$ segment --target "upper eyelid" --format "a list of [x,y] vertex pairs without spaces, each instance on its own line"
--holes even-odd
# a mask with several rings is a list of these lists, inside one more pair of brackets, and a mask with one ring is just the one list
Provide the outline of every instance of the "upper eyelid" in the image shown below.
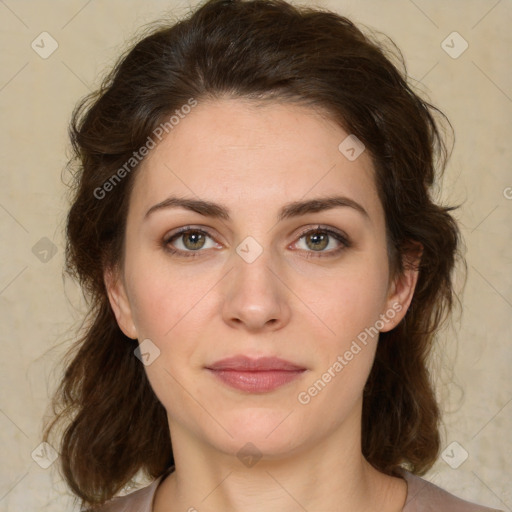
[[348,242],[349,238],[347,234],[343,231],[336,228],[324,225],[318,224],[311,227],[306,228],[297,235],[296,236],[300,238],[311,232],[318,231],[323,231],[338,235],[344,239]]

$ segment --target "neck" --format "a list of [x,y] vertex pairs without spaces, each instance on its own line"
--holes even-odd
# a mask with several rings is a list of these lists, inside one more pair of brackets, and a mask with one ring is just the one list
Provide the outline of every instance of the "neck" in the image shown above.
[[162,482],[157,491],[154,504],[154,512],[172,512],[179,510],[208,512],[233,511],[255,512],[264,509],[269,512],[295,512],[299,510],[335,510],[339,512],[357,512],[371,510],[395,512],[402,510],[406,495],[406,485],[403,480],[380,473],[365,460],[360,449],[360,422],[348,420],[327,438],[316,440],[311,445],[288,451],[285,456],[277,456],[263,453],[260,460],[246,458],[244,463],[235,455],[222,452],[192,437],[189,431],[171,423],[172,440],[176,470]]

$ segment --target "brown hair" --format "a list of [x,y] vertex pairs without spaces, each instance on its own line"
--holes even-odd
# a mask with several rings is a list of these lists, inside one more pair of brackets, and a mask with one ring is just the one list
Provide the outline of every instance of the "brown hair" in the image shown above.
[[[408,313],[394,330],[381,334],[373,367],[364,390],[362,426],[362,452],[369,462],[383,473],[394,474],[403,466],[420,475],[431,467],[439,451],[439,411],[427,368],[428,358],[437,331],[450,312],[455,297],[451,275],[458,255],[459,231],[450,211],[454,208],[437,205],[430,196],[436,175],[443,172],[449,155],[434,116],[442,113],[411,90],[401,52],[395,55],[372,35],[366,35],[345,17],[325,10],[293,6],[282,0],[210,0],[177,24],[155,28],[121,58],[97,92],[84,99],[74,111],[70,131],[75,156],[74,197],[67,221],[66,271],[78,280],[88,298],[90,309],[83,333],[68,355],[70,361],[53,403],[55,416],[45,431],[45,440],[58,423],[64,425],[60,448],[62,470],[72,491],[87,504],[102,503],[118,492],[140,470],[155,479],[173,462],[166,412],[151,388],[142,365],[133,352],[138,343],[122,334],[110,307],[103,279],[104,269],[122,264],[124,233],[131,188],[137,165],[104,194],[97,193],[121,169],[161,123],[193,98],[198,101],[224,96],[301,102],[325,111],[349,133],[357,135],[373,158],[376,183],[385,212],[390,263],[395,275],[403,271],[412,242],[423,245],[416,290]],[[395,57],[402,71],[391,62]]]

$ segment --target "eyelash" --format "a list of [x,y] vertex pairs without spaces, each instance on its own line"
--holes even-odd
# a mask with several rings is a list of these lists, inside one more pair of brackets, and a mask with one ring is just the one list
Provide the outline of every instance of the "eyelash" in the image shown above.
[[[330,251],[306,251],[306,258],[325,257],[332,257],[337,255],[342,251],[352,246],[352,244],[346,236],[329,228],[320,225],[314,228],[309,229],[301,233],[297,239],[298,241],[309,234],[316,233],[324,233],[338,241],[342,245],[338,248]],[[177,255],[180,257],[193,258],[198,257],[200,252],[205,252],[200,249],[196,251],[184,251],[174,248],[169,244],[184,234],[191,232],[202,234],[213,239],[213,237],[206,231],[202,229],[189,226],[181,228],[175,233],[163,239],[163,246],[166,251],[173,255]]]

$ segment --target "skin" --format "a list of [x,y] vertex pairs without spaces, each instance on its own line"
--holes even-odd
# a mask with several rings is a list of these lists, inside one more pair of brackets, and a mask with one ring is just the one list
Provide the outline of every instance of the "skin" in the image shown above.
[[[145,368],[152,387],[167,411],[177,470],[160,484],[154,501],[154,512],[194,510],[211,511],[265,511],[401,511],[405,502],[406,481],[379,473],[362,457],[360,440],[362,394],[374,357],[378,336],[371,337],[365,347],[306,405],[296,399],[326,372],[365,328],[373,327],[381,314],[386,320],[380,331],[392,330],[406,314],[418,276],[412,269],[399,276],[391,276],[387,259],[384,212],[374,182],[374,171],[367,151],[351,162],[337,149],[348,133],[310,107],[274,103],[259,105],[246,99],[223,99],[200,103],[151,151],[136,175],[128,214],[123,268],[106,270],[105,279],[111,303],[122,332],[140,342],[149,338],[161,354]],[[271,392],[253,394],[231,389],[204,368],[210,363],[238,354],[279,357],[307,368],[299,378]],[[333,208],[278,221],[277,213],[286,203],[313,199],[340,194],[362,205],[368,216],[349,206]],[[230,209],[231,220],[212,218],[179,207],[158,209],[145,218],[146,211],[171,195],[211,201]],[[193,257],[174,255],[164,249],[170,235],[182,226],[205,229],[209,234]],[[345,233],[352,243],[348,248],[331,237],[328,244],[311,245],[311,238],[302,234],[320,225]],[[235,250],[250,235],[260,246],[263,252],[249,264]],[[262,458],[249,468],[235,454],[250,441]],[[167,245],[191,253],[196,246],[182,236]],[[386,313],[395,306],[394,319]]]

